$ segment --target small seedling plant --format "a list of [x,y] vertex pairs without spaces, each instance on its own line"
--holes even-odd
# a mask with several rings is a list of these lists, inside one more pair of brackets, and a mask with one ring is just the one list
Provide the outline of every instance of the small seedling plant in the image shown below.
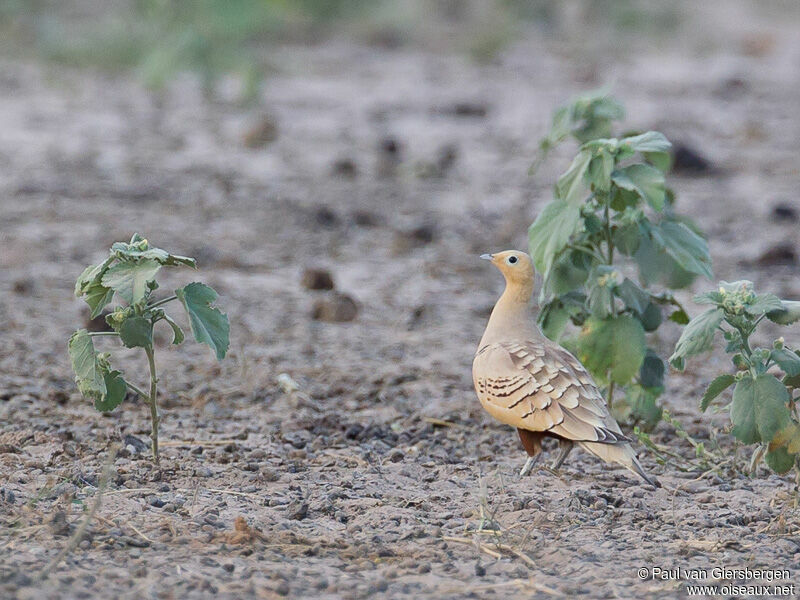
[[764,456],[769,467],[777,473],[786,473],[794,466],[800,476],[800,422],[797,405],[800,387],[800,357],[797,350],[790,349],[781,337],[774,341],[771,348],[752,347],[751,337],[764,318],[785,326],[800,320],[800,302],[782,300],[770,293],[757,294],[750,281],[738,281],[733,283],[721,282],[718,290],[695,296],[695,303],[710,305],[709,309],[692,319],[684,329],[669,362],[677,369],[684,370],[686,359],[710,351],[719,331],[726,343],[725,351],[729,354],[736,372],[720,374],[710,384],[701,399],[701,410],[705,412],[712,403],[717,403],[727,389],[734,386],[731,402],[722,407],[729,412],[733,435],[744,444],[757,444],[751,463],[752,472]]
[[[618,101],[604,93],[585,95],[555,112],[551,132],[541,141],[538,162],[554,147],[571,136],[581,144],[576,157],[554,186],[554,199],[545,206],[529,229],[530,254],[542,278],[539,323],[544,334],[570,348],[607,392],[607,398],[617,417],[652,427],[662,416],[656,400],[663,390],[665,363],[647,343],[646,333],[655,331],[662,323],[666,310],[670,320],[683,324],[689,321],[685,311],[669,291],[652,292],[648,287],[657,282],[671,289],[688,286],[699,275],[712,278],[708,245],[692,222],[673,211],[674,195],[666,186],[665,175],[671,166],[670,144],[663,134],[653,131],[611,138],[613,122],[622,118],[625,110]],[[561,339],[570,322],[581,329],[576,337]],[[615,386],[623,386],[624,400],[614,405]],[[638,266],[638,283],[629,276]]]
[[[211,347],[219,361],[224,358],[229,346],[229,320],[214,304],[218,296],[212,288],[202,283],[194,282],[175,290],[173,295],[156,298],[159,287],[156,278],[162,267],[197,267],[194,258],[174,255],[152,245],[136,233],[128,243],[119,242],[112,245],[109,256],[100,264],[87,267],[75,283],[75,294],[85,300],[90,309],[92,319],[100,316],[112,302],[117,306],[104,318],[112,331],[90,332],[85,329],[77,330],[69,340],[68,349],[78,388],[82,395],[93,402],[96,409],[103,412],[111,411],[122,403],[129,390],[138,395],[150,408],[152,452],[154,461],[159,463],[159,441],[158,376],[156,366],[153,336],[154,326],[162,321],[172,328],[172,344],[179,345],[185,340],[184,331],[164,308],[174,300],[182,305],[188,317],[195,340]],[[115,337],[127,348],[141,348],[146,356],[149,368],[149,391],[138,386],[111,365],[111,353],[96,351],[94,340],[100,337]]]

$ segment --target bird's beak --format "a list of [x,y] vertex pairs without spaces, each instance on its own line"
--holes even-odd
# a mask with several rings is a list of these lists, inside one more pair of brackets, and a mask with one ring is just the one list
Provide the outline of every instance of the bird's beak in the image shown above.
[[493,255],[491,254],[483,254],[479,256],[481,257],[479,258],[486,260],[493,260]]

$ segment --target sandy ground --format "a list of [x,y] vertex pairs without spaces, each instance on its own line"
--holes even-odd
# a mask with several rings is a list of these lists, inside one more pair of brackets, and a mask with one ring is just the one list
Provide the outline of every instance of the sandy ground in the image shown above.
[[[797,248],[797,223],[771,217],[775,204],[797,208],[800,48],[793,40],[799,15],[755,19],[737,3],[708,4],[702,23],[717,24],[621,48],[529,33],[492,64],[478,66],[462,56],[410,48],[390,49],[344,42],[275,48],[274,61],[282,67],[265,85],[262,110],[242,108],[224,86],[217,100],[206,100],[193,80],[182,78],[161,95],[147,92],[133,79],[20,62],[0,62],[0,323],[0,596],[15,598],[242,598],[685,597],[687,580],[639,579],[639,568],[793,568],[800,558],[794,484],[789,477],[742,475],[747,453],[717,474],[684,473],[642,451],[642,461],[666,486],[654,492],[626,473],[576,451],[558,474],[543,469],[522,480],[515,475],[525,458],[515,433],[482,413],[471,386],[472,355],[502,281],[477,255],[509,247],[526,248],[526,228],[546,201],[555,176],[566,167],[572,147],[558,152],[534,178],[526,172],[553,107],[575,93],[610,81],[628,107],[630,128],[656,128],[702,152],[715,167],[703,176],[674,175],[680,208],[707,231],[718,279],[748,278],[783,297],[800,297],[796,257],[786,266],[756,259],[779,242]],[[155,469],[138,442],[147,442],[148,413],[132,398],[110,416],[97,413],[75,390],[65,350],[67,338],[86,318],[86,309],[71,293],[77,273],[135,230],[157,245],[199,258],[201,273],[168,272],[164,284],[177,286],[198,277],[216,287],[232,322],[232,351],[221,365],[200,345],[171,349],[164,331],[157,349],[163,372],[162,470]],[[735,453],[722,416],[699,416],[696,402],[706,382],[728,364],[716,353],[671,376],[663,402],[693,436]],[[332,292],[306,290],[300,276],[307,266],[330,270],[338,290],[358,302],[356,320],[337,324],[311,319],[314,302],[331,300]],[[43,580],[36,575],[69,541],[94,499],[110,447],[123,441],[99,509],[84,540]],[[266,115],[277,124],[277,138],[260,149],[247,148],[243,139]],[[692,447],[662,422],[653,439],[688,458]],[[144,364],[134,351],[114,351],[132,380],[144,380]],[[653,342],[667,355],[680,331],[670,325]],[[301,394],[285,394],[276,381],[284,372],[300,384]]]

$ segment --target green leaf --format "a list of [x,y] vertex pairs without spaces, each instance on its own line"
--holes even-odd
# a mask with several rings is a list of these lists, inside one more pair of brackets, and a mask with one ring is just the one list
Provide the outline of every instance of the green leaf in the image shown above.
[[572,253],[568,252],[563,252],[554,262],[546,274],[545,280],[543,284],[543,290],[546,296],[560,296],[583,286],[588,276],[588,271],[574,264]]
[[770,293],[767,293],[756,296],[754,301],[744,306],[746,312],[751,315],[756,316],[760,316],[766,313],[782,309],[782,302],[778,297]]
[[785,373],[787,376],[792,377],[800,375],[800,356],[793,352],[786,349],[773,349],[770,353],[770,359],[777,363]]
[[112,301],[114,293],[112,289],[106,287],[99,283],[94,283],[85,289],[85,295],[84,299],[90,308],[90,318],[93,319],[100,315],[105,307]]
[[99,285],[101,277],[105,273],[109,266],[116,258],[111,256],[98,265],[91,265],[86,268],[77,279],[74,291],[76,296],[80,296],[86,293],[89,288],[96,284]]
[[102,285],[112,289],[129,304],[135,304],[143,299],[147,290],[147,284],[155,280],[155,276],[161,267],[159,263],[151,259],[138,262],[121,262],[109,268],[102,278]]
[[615,246],[626,256],[633,256],[638,249],[641,235],[638,223],[631,223],[616,227],[613,233],[613,241]]
[[[680,289],[689,286],[697,276],[681,268],[674,259],[661,248],[657,248],[649,234],[641,237],[639,246],[634,256],[639,268],[639,279],[647,286],[659,281],[671,289]],[[643,228],[649,231],[649,225]]]
[[781,446],[785,447],[790,454],[800,454],[800,425],[796,422],[792,421],[775,434],[770,443],[771,450]]
[[127,394],[127,384],[119,371],[114,370],[112,371],[104,370],[103,376],[107,392],[101,397],[94,398],[94,405],[97,410],[103,412],[109,412],[121,404],[124,400]]
[[688,271],[712,279],[711,261],[706,241],[691,230],[683,223],[671,221],[667,221],[652,227],[650,232],[653,240],[658,247],[662,249],[674,259],[679,266]]
[[173,331],[173,336],[172,345],[179,345],[184,341],[185,337],[184,333],[182,329],[172,318],[165,314],[162,318],[170,325]]
[[[672,157],[670,153],[666,152],[644,152],[643,155],[648,162],[661,171],[665,173],[669,171],[672,165]],[[668,193],[666,198],[667,204],[671,204]]]
[[649,131],[642,134],[634,136],[626,137],[621,140],[621,144],[627,144],[633,151],[640,152],[654,152],[665,153],[670,151],[672,145],[662,133],[655,131]]
[[791,470],[795,463],[796,456],[789,453],[785,447],[779,447],[768,452],[765,457],[765,461],[770,468],[776,473],[780,474],[784,474]]
[[587,300],[587,304],[589,311],[593,317],[600,319],[606,318],[611,312],[612,292],[612,288],[600,285],[593,281],[589,286]]
[[724,374],[715,378],[710,384],[702,396],[700,407],[702,412],[705,412],[712,401],[729,387],[735,383],[735,376],[728,374]]
[[587,195],[586,176],[587,169],[593,154],[587,150],[581,150],[575,158],[569,168],[558,180],[556,186],[556,197],[573,206],[580,206]]
[[668,319],[672,321],[681,325],[689,324],[690,320],[686,312],[682,309],[678,309],[671,313]]
[[652,349],[648,348],[643,362],[639,370],[639,378],[641,386],[647,388],[662,388],[664,383],[665,365],[663,361]]
[[79,390],[83,396],[95,400],[101,399],[106,393],[106,386],[101,366],[92,340],[87,330],[82,329],[73,333],[69,341],[68,350],[73,370],[76,376],[76,382]]
[[546,274],[556,257],[568,244],[572,235],[578,231],[581,221],[580,210],[578,206],[573,206],[562,200],[555,200],[547,205],[530,227],[528,232],[530,253],[536,268],[541,274]]
[[733,426],[732,433],[738,439],[747,444],[763,441],[770,442],[776,433],[791,422],[790,414],[786,404],[789,400],[789,395],[785,386],[773,376],[768,374],[760,374],[756,378],[746,377],[737,383],[734,389],[733,398],[730,415]]
[[622,188],[636,193],[647,202],[655,211],[662,211],[665,203],[665,187],[664,174],[654,167],[639,163],[613,171],[611,178],[616,185]]
[[724,298],[721,292],[716,291],[712,291],[697,295],[695,295],[693,299],[695,303],[700,304],[707,304],[718,305],[722,304]]
[[570,312],[559,300],[554,300],[543,307],[540,312],[538,322],[543,334],[550,339],[557,342],[560,338],[569,320]]
[[627,307],[640,314],[644,312],[650,302],[650,295],[628,278],[625,278],[622,283],[617,286],[615,290],[616,295],[622,300]]
[[129,243],[119,242],[113,244],[111,250],[112,253],[122,260],[131,259],[135,261],[142,260],[153,260],[164,266],[188,266],[192,268],[196,268],[196,262],[193,258],[171,254],[160,248],[150,246],[149,242],[136,232],[132,237]]
[[614,185],[611,191],[610,207],[616,211],[620,212],[637,207],[640,202],[640,196],[635,192],[629,191]]
[[619,384],[626,384],[637,374],[644,360],[645,354],[645,333],[640,323],[628,315],[621,315],[600,320],[592,316],[587,320],[578,338],[579,359],[598,379],[605,380],[609,379]]
[[218,298],[217,293],[209,286],[195,282],[176,290],[176,294],[186,310],[190,320],[192,331],[197,342],[208,344],[215,353],[218,360],[224,358],[229,346],[229,322],[227,316],[211,304]]
[[587,284],[587,305],[591,314],[595,317],[602,319],[606,318],[612,311],[613,301],[613,293],[621,279],[621,275],[615,267],[604,265],[598,265],[593,268],[588,277]]
[[663,412],[662,408],[656,402],[661,390],[657,388],[646,389],[641,386],[635,384],[627,387],[625,397],[626,402],[629,406],[628,418],[641,423],[644,430],[652,430],[658,423],[661,419]]
[[670,151],[672,146],[665,136],[659,132],[653,131],[649,131],[640,135],[623,138],[620,143],[630,147],[632,151],[641,152],[647,161],[663,172],[668,171],[671,165],[671,160]]
[[588,168],[588,177],[590,182],[596,190],[609,191],[611,184],[611,175],[614,165],[614,157],[608,152],[602,149],[597,155],[592,158]]
[[132,315],[125,318],[120,325],[119,330],[120,336],[123,343],[127,348],[142,347],[148,347],[152,345],[152,324],[150,320],[142,316]]
[[639,317],[639,319],[646,332],[651,332],[656,330],[661,324],[663,320],[663,316],[661,308],[656,303],[652,302],[647,305],[644,311]]
[[684,329],[678,341],[674,352],[669,361],[677,369],[682,370],[683,359],[706,352],[711,349],[714,336],[724,316],[724,311],[719,308],[712,308],[692,319]]
[[781,308],[766,313],[767,318],[772,321],[779,324],[786,325],[792,324],[800,320],[800,302],[783,300],[781,303]]

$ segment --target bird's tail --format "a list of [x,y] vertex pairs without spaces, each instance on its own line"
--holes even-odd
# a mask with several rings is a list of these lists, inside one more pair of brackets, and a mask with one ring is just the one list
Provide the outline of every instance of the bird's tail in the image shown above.
[[615,444],[611,444],[592,442],[578,442],[583,448],[607,462],[615,462],[625,467],[640,476],[642,479],[655,488],[660,488],[661,484],[657,478],[646,473],[637,459],[636,455],[629,443]]

